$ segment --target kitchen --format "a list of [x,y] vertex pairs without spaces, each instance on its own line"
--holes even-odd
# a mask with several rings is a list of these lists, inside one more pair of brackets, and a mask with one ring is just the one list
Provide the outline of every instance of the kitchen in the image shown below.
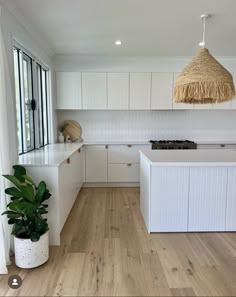
[[[222,103],[212,102],[201,104],[178,103],[173,100],[177,78],[198,50],[198,44],[202,37],[202,30],[206,30],[206,44],[213,56],[236,78],[235,42],[229,36],[234,24],[232,11],[235,5],[232,1],[194,1],[192,8],[187,0],[178,0],[179,5],[175,5],[170,1],[150,1],[143,19],[144,1],[133,0],[129,3],[101,0],[96,3],[89,1],[60,1],[57,5],[54,0],[40,4],[34,1],[21,0],[17,1],[0,1],[2,5],[1,22],[11,80],[15,80],[13,70],[22,62],[32,65],[32,78],[39,70],[41,81],[42,104],[47,107],[47,113],[33,113],[36,119],[42,120],[43,136],[34,142],[35,149],[29,148],[31,144],[20,140],[27,131],[22,127],[22,135],[16,131],[15,98],[8,106],[8,129],[13,135],[9,145],[10,164],[23,166],[36,183],[44,180],[52,196],[48,202],[48,215],[50,254],[46,263],[33,270],[18,267],[13,264],[7,267],[10,275],[25,276],[17,294],[22,296],[51,295],[70,295],[143,296],[147,295],[170,296],[235,295],[236,291],[234,275],[235,267],[235,223],[234,174],[236,139],[236,100],[231,98]],[[164,175],[148,182],[147,173],[164,167]],[[7,288],[5,275],[1,281],[0,295],[13,294],[15,290]],[[64,124],[69,121],[77,126],[76,135]],[[205,226],[210,213],[214,214],[214,226]],[[62,127],[66,142],[59,143],[59,131]],[[205,25],[201,15],[206,12],[211,15]],[[202,207],[191,198],[194,190],[195,200],[201,197]],[[11,82],[12,90],[16,97],[21,85],[15,88]],[[177,42],[176,36],[187,35],[181,42]],[[205,167],[214,167],[211,172],[203,172]],[[37,87],[32,89],[37,102]],[[130,22],[131,17],[136,26],[135,31]],[[15,54],[12,58],[12,37]],[[163,19],[161,11],[165,11],[167,17]],[[167,19],[172,20],[172,26],[167,25]],[[154,33],[152,37],[147,35],[151,29]],[[196,221],[191,224],[192,212]],[[43,274],[51,274],[47,281]],[[22,90],[17,101],[24,95]],[[174,23],[177,18],[178,24],[175,29]],[[122,14],[125,6],[128,13]],[[205,207],[209,197],[209,207]]]

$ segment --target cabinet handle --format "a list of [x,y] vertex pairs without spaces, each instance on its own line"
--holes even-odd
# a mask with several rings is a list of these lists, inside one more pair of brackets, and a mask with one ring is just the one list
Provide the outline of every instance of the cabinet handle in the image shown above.
[[67,164],[70,164],[70,158],[67,159]]
[[108,145],[105,145],[105,148],[108,149]]
[[129,167],[133,165],[130,163],[128,163],[127,166],[129,166]]
[[81,151],[80,147],[78,150],[78,153],[82,152]]
[[128,147],[132,147],[132,145],[130,144],[127,145]]

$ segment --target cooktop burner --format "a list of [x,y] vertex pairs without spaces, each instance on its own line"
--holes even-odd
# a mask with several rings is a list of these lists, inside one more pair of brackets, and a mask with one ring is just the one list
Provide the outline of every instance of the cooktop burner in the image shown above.
[[152,143],[152,149],[195,149],[197,148],[197,144],[195,142],[187,140],[150,140],[150,143]]

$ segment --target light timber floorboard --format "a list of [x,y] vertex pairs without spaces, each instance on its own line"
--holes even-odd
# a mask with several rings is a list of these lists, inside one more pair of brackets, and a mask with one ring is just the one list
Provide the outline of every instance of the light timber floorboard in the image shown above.
[[83,188],[79,194],[61,234],[61,247],[50,247],[50,259],[45,265],[31,270],[20,269],[13,265],[9,266],[9,274],[19,274],[23,280],[23,286],[17,290],[9,289],[7,284],[8,276],[0,276],[0,296],[236,296],[236,233],[165,233],[148,234],[139,207],[139,188]]

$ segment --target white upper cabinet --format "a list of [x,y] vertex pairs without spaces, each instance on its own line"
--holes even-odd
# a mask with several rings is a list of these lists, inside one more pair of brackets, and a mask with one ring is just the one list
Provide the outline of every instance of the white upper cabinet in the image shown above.
[[[181,109],[179,110],[194,109],[195,107],[195,105],[194,104],[180,103],[174,103],[173,101],[173,109]],[[180,73],[174,73],[174,83],[176,79],[179,74]],[[174,84],[173,86],[173,97],[174,95]]]
[[129,73],[108,73],[108,109],[113,110],[128,110],[129,108]]
[[103,110],[107,109],[107,74],[105,73],[95,73],[89,72],[91,73],[82,73],[82,91],[83,109],[92,109],[96,110],[101,109]]
[[57,109],[81,109],[82,107],[81,92],[81,73],[77,72],[57,72],[56,74],[57,96]]
[[[174,83],[176,78],[179,73],[106,73],[86,72],[82,73],[78,72],[56,72],[57,98],[57,109],[68,110],[130,110],[206,110],[236,110],[236,99],[227,102],[215,104],[197,104],[173,103],[174,89]],[[236,74],[233,74],[234,80],[236,86]]]
[[173,73],[152,73],[152,77],[151,100],[151,109],[155,110],[160,109],[164,110],[165,109],[172,109],[173,86]]
[[130,109],[133,110],[150,110],[150,106],[151,88],[151,73],[130,73]]

